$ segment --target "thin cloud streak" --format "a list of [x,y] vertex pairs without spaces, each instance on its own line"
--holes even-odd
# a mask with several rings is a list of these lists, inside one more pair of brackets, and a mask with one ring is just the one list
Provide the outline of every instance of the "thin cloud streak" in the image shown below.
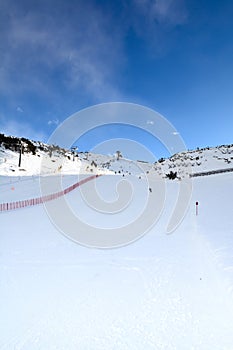
[[185,0],[132,0],[135,6],[140,12],[144,17],[145,15],[147,19],[152,25],[156,25],[156,23],[164,24],[172,26],[183,24],[186,22],[188,15],[185,4]]
[[165,56],[172,48],[174,44],[173,38],[174,32],[177,27],[185,25],[188,22],[189,16],[185,0],[131,0],[131,6],[129,9],[131,12],[130,21],[130,25],[133,29],[137,37],[142,39],[146,46],[150,56],[154,58]]
[[57,126],[59,124],[59,120],[57,119],[52,119],[54,120],[49,120],[48,123],[48,125],[53,125]]
[[[29,92],[43,96],[48,99],[56,99],[62,95],[64,91],[78,96],[80,92],[89,96],[91,100],[98,102],[121,99],[121,92],[117,83],[120,73],[127,63],[124,43],[125,37],[130,28],[145,39],[151,41],[155,47],[162,38],[158,28],[158,23],[175,26],[184,23],[187,16],[183,0],[142,0],[131,0],[128,6],[122,6],[122,11],[117,19],[110,11],[106,12],[91,1],[86,2],[80,1],[74,6],[60,2],[47,4],[42,3],[35,8],[21,6],[13,0],[7,3],[3,1],[0,5],[3,30],[0,35],[1,44],[4,48],[0,54],[1,60],[0,79],[1,93],[6,96],[20,96]],[[156,46],[162,47],[164,43]]]
[[14,0],[2,1],[0,3],[0,41],[1,45],[0,56],[1,63],[0,72],[0,94],[7,103],[0,112],[18,122],[19,111],[16,106],[21,106],[27,113],[21,113],[22,121],[29,124],[42,123],[47,126],[49,133],[49,125],[57,125],[53,121],[57,118],[61,121],[71,113],[92,104],[113,101],[125,101],[138,102],[140,98],[126,92],[127,68],[134,64],[130,55],[130,49],[127,45],[127,37],[132,31],[137,39],[145,41],[145,47],[149,42],[156,56],[157,50],[167,45],[167,41],[162,39],[164,25],[176,26],[185,20],[185,9],[181,0],[149,1],[130,0],[127,4],[123,2],[99,5],[94,1],[90,0],[86,1],[80,0],[76,3],[57,0],[43,1],[33,5],[23,0],[19,3]]
[[[15,8],[13,12],[14,14],[5,24],[7,27],[7,36],[0,37],[5,49],[1,54],[2,58],[2,67],[0,73],[0,82],[2,91],[8,94],[17,92],[20,86],[21,91],[27,91],[32,89],[43,94],[47,90],[48,95],[53,83],[52,79],[57,75],[60,79],[59,83],[66,89],[71,90],[83,89],[95,99],[100,99],[107,96],[114,97],[119,96],[119,92],[113,83],[116,72],[121,63],[121,49],[117,39],[113,40],[114,33],[110,33],[107,27],[106,20],[101,12],[92,6],[91,13],[95,21],[89,21],[84,27],[82,14],[87,20],[90,8],[81,2],[79,11],[76,10],[77,18],[72,18],[67,22],[63,20],[56,21],[53,17],[53,13],[31,12],[23,13]],[[42,90],[38,90],[41,84]],[[81,25],[78,24],[80,19]]]
[[23,137],[37,141],[45,141],[47,140],[47,136],[41,131],[36,130],[30,125],[21,121],[12,120],[6,121],[8,120],[2,121],[0,121],[0,131],[6,135],[21,137],[23,136]]

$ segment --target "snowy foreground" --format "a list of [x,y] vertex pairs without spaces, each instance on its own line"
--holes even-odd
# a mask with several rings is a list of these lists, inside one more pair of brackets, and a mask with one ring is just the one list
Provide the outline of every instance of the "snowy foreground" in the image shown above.
[[[105,349],[128,350],[188,350],[233,350],[233,219],[232,215],[233,181],[233,173],[200,177],[193,179],[193,192],[188,212],[178,229],[170,235],[166,235],[166,226],[174,205],[179,181],[167,181],[167,194],[163,213],[158,221],[144,237],[129,245],[118,249],[102,250],[92,249],[81,246],[68,239],[53,226],[42,205],[8,212],[0,213],[1,226],[0,245],[0,304],[1,316],[0,349],[11,350],[53,350],[101,350]],[[9,177],[1,177],[1,202],[28,198],[39,195],[38,178],[16,178]],[[107,175],[96,180],[96,186],[105,200],[113,200],[116,196],[115,188],[117,176]],[[66,196],[73,210],[85,220],[91,215],[82,198],[79,188]],[[134,177],[134,187],[139,190],[139,196],[128,207],[128,219],[133,221],[133,215],[141,205],[141,193],[144,180]],[[92,214],[96,224],[102,226],[117,222],[113,215],[101,214],[99,218]],[[64,181],[68,184],[74,182],[74,177],[67,176]],[[195,212],[195,202],[199,201],[199,216]],[[83,186],[91,189],[91,182]]]

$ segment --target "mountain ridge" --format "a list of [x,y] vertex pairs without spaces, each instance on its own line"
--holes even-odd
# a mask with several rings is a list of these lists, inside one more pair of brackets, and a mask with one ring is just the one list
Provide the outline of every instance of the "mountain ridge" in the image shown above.
[[92,173],[103,174],[116,174],[124,176],[131,175],[143,176],[143,174],[150,175],[158,175],[170,179],[181,179],[187,177],[191,177],[197,174],[212,173],[224,171],[230,171],[233,167],[233,144],[213,147],[198,148],[195,150],[189,150],[177,153],[168,158],[161,158],[154,163],[149,163],[139,159],[135,161],[124,158],[119,150],[113,156],[105,155],[101,155],[89,152],[79,152],[74,148],[68,149],[62,148],[57,145],[51,145],[37,141],[30,140],[22,137],[7,136],[0,133],[0,175],[26,176],[30,175],[63,174],[76,174],[81,173],[88,174]]

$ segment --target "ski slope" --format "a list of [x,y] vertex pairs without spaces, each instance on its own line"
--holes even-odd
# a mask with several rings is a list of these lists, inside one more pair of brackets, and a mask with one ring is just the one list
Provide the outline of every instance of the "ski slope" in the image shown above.
[[140,175],[144,173],[152,175],[158,175],[163,178],[172,171],[177,173],[177,177],[182,179],[196,173],[220,170],[226,170],[233,169],[233,145],[226,145],[215,147],[211,147],[178,153],[166,159],[162,158],[156,162],[151,164],[140,160],[132,160],[121,157],[118,159],[116,155],[104,155],[87,152],[73,153],[70,151],[57,148],[53,151],[49,151],[49,145],[34,142],[36,149],[35,154],[26,152],[21,155],[21,165],[19,168],[19,152],[7,149],[2,145],[0,145],[0,176],[20,177],[44,175],[64,175],[91,174],[95,173],[107,175],[108,174]]
[[[158,221],[144,236],[135,242],[122,248],[106,250],[90,249],[74,243],[56,229],[48,217],[43,205],[8,212],[0,213],[1,226],[0,245],[0,302],[1,318],[0,349],[35,350],[113,349],[184,350],[188,349],[209,350],[233,350],[233,221],[232,217],[233,173],[227,173],[202,177],[193,179],[193,190],[188,212],[178,229],[170,235],[166,235],[166,226],[173,210],[179,185],[179,181],[166,181],[166,199],[163,212]],[[91,220],[92,224],[100,227],[114,225],[125,224],[127,220],[132,221],[144,208],[142,203],[148,195],[146,180],[133,175],[131,179],[135,196],[124,211],[114,214],[95,213],[86,203],[80,187],[66,196],[67,201],[74,212],[83,220]],[[25,199],[39,194],[39,181],[37,177],[20,178],[7,176],[1,178],[1,196],[7,200]],[[97,179],[96,184],[99,193],[107,203],[117,199],[116,184],[122,176],[105,175]],[[73,183],[76,177],[66,175],[63,179],[65,186]],[[84,184],[86,192],[93,190],[91,182]],[[199,201],[199,213],[196,217],[195,202]]]

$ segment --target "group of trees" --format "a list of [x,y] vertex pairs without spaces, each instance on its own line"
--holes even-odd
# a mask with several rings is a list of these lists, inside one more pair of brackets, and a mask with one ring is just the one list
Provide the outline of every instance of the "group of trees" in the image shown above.
[[177,178],[177,172],[170,171],[170,173],[167,173],[166,176],[168,179],[173,180]]
[[29,140],[25,138],[20,138],[11,136],[7,136],[3,134],[0,134],[0,145],[4,146],[5,149],[8,149],[12,151],[18,152],[22,151],[22,153],[25,152],[32,153],[34,156],[36,153],[36,149],[37,147]]

